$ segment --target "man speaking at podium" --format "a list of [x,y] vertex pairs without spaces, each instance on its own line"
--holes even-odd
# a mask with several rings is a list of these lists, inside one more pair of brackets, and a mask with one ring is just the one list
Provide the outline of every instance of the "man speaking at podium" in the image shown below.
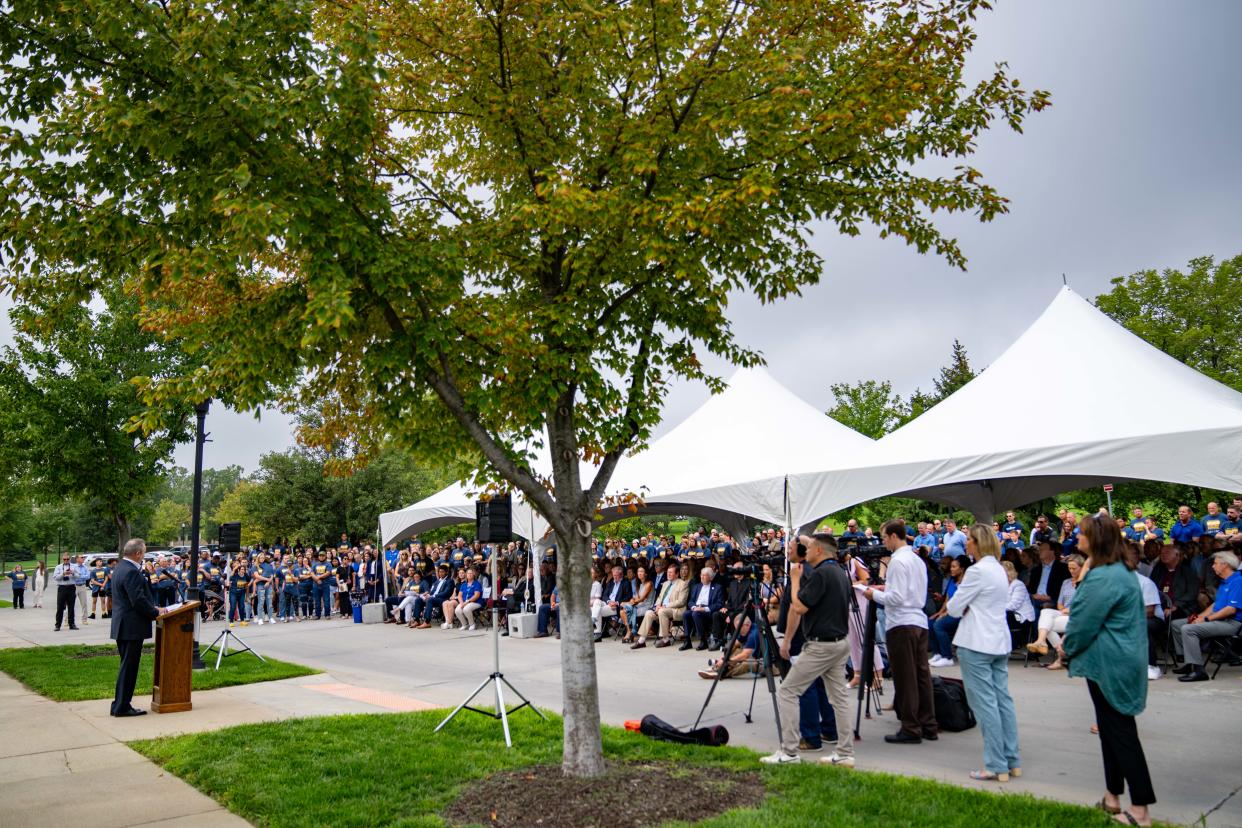
[[110,637],[115,640],[120,657],[120,664],[110,716],[121,717],[145,715],[147,711],[134,708],[131,703],[137,678],[144,639],[152,638],[152,622],[167,610],[154,605],[148,579],[142,569],[142,561],[146,548],[143,539],[134,538],[125,543],[122,559],[115,568],[112,579],[113,606]]

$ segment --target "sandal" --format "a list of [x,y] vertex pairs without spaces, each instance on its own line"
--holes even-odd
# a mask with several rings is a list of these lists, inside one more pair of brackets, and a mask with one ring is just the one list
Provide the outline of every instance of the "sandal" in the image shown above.
[[1102,797],[1100,801],[1095,804],[1095,808],[1103,811],[1109,814],[1116,815],[1122,812],[1121,811],[1120,807],[1109,806],[1106,802],[1106,798]]
[[1057,671],[1066,669],[1063,663],[1056,661],[1044,666],[1046,670]]
[[1123,810],[1116,814],[1114,818],[1117,823],[1124,825],[1137,826],[1135,827],[1143,826],[1134,815],[1127,810]]
[[1008,773],[995,773],[984,770],[974,770],[969,773],[969,777],[974,780],[981,781],[989,781],[1008,782],[1010,777]]

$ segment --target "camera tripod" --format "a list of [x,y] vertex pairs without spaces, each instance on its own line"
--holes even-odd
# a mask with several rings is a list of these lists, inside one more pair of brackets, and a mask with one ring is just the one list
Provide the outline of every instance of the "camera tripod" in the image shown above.
[[861,619],[861,613],[852,583],[850,593],[851,616],[863,631],[861,664],[855,667],[855,674],[858,678],[858,701],[854,731],[855,740],[860,739],[860,730],[862,718],[872,719],[872,704],[878,717],[882,711],[879,698],[883,690],[872,690],[875,672],[874,655],[876,647],[877,607],[875,601],[869,601],[865,622]]
[[779,652],[759,594],[759,582],[751,571],[751,585],[745,610],[729,620],[729,630],[721,649],[721,661],[699,714],[691,730],[697,729],[719,683],[725,676],[729,667],[729,658],[741,635],[741,619],[750,618],[752,624],[758,624],[761,668],[753,676],[750,703],[744,718],[747,723],[753,723],[753,708],[760,673],[766,678],[767,687],[773,705],[778,743],[781,735],[780,714],[774,672]]

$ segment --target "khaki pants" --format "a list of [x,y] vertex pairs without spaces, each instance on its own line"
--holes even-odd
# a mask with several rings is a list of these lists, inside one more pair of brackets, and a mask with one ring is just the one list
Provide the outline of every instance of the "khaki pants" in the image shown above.
[[671,627],[673,620],[681,616],[683,608],[662,607],[648,613],[644,618],[640,628],[639,635],[644,638],[650,637],[652,624],[658,619],[659,637],[663,639],[671,638]]
[[853,757],[853,729],[850,700],[845,674],[846,662],[849,656],[849,642],[844,639],[832,643],[808,641],[779,688],[778,699],[781,721],[781,746],[786,754],[797,755],[800,740],[799,727],[799,698],[818,676],[823,678],[833,710],[838,734],[836,752],[841,757]]

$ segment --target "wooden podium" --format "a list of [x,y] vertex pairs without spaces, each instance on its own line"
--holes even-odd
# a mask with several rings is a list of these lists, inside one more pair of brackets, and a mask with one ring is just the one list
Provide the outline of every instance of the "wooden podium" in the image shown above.
[[191,710],[191,684],[195,615],[201,603],[195,601],[186,603],[156,620],[153,696],[151,710],[156,713],[167,713]]

